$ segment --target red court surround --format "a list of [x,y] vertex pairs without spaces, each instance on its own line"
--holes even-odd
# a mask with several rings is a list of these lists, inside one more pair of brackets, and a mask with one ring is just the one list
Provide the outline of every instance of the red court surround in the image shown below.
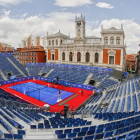
[[[32,104],[36,105],[40,107],[43,107],[46,103],[43,102],[28,96],[23,94],[24,93],[21,93],[10,88],[8,87],[15,85],[22,84],[20,83],[32,82],[43,85],[48,85],[49,83],[49,87],[51,87],[55,88],[60,89],[74,93],[72,96],[75,94],[77,94],[79,95],[69,101],[64,104],[69,104],[70,108],[73,106],[75,110],[77,108],[93,94],[93,92],[88,90],[72,87],[65,87],[61,85],[57,85],[50,83],[43,82],[42,80],[25,80],[27,81],[23,81],[15,83],[5,85],[1,86],[1,90],[2,89],[8,92],[13,95],[18,97]],[[58,103],[54,105],[50,105],[51,111],[56,112],[59,110],[63,110],[63,106],[65,105],[60,106],[58,105],[62,102],[66,100],[71,97],[71,96]],[[83,90],[83,95],[81,95],[81,90]]]

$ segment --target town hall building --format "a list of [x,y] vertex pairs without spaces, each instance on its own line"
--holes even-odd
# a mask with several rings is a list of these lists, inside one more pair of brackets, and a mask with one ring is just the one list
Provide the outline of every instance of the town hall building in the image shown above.
[[49,63],[73,64],[80,65],[88,65],[92,66],[103,67],[114,68],[120,70],[124,70],[125,68],[126,49],[126,45],[124,43],[124,39],[125,37],[123,28],[122,24],[120,29],[115,29],[117,28],[113,27],[109,29],[104,29],[102,24],[101,29],[101,39],[100,37],[90,36],[86,36],[85,32],[86,30],[86,26],[85,17],[81,15],[80,17],[75,16],[75,38],[70,38],[70,36],[65,35],[60,32],[60,31],[56,33],[51,35],[47,34],[46,40],[47,44],[45,48],[46,52],[46,62]]

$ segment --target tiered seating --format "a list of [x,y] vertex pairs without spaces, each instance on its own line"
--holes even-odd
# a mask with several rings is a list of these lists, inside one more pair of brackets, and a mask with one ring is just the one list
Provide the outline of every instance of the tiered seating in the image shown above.
[[[17,77],[23,77],[23,75],[17,70],[19,69],[16,69],[14,65],[6,58],[8,58],[23,72],[27,77],[28,75],[28,74],[24,66],[17,60],[12,56],[14,55],[8,54],[6,55],[0,55],[0,68],[5,76],[7,76],[7,73],[10,72],[14,75],[17,75]],[[3,81],[3,79],[1,75],[0,77],[0,81]]]
[[54,69],[48,76],[48,78],[55,78],[57,77],[61,80],[69,81],[70,82],[83,84],[85,81],[90,72],[87,70],[82,69],[84,70],[80,69],[82,70],[75,69],[64,69],[66,70],[60,69]]
[[119,82],[106,78],[103,82],[102,81],[98,87],[100,89],[105,89],[110,86],[117,84]]
[[121,112],[125,111],[124,110],[125,104],[125,98],[123,98],[121,108]]
[[[70,65],[52,64],[39,63],[41,64],[27,64],[27,67],[29,71],[31,76],[35,76],[39,74],[40,70],[41,71],[45,73],[46,71],[46,73],[50,72],[48,76],[47,77],[52,79],[57,77],[61,80],[64,80],[69,82],[83,84],[91,72],[94,75],[90,78],[93,79],[94,79],[99,82],[101,82],[105,77],[106,79],[104,81],[108,79],[108,83],[110,82],[110,84],[109,84],[102,83],[104,84],[100,86],[105,86],[100,89],[106,89],[104,88],[117,83],[117,82],[111,79],[109,79],[112,75],[112,71],[104,70],[104,69],[99,71],[99,70],[93,67],[93,69],[92,69],[89,67],[80,66],[72,65],[68,66]],[[49,71],[52,70],[51,72]]]
[[[27,65],[27,68],[30,74],[30,76],[36,76],[40,73],[44,66],[42,65],[38,66],[34,66],[33,64],[33,66]],[[44,71],[44,70],[43,69],[43,71]]]
[[[85,139],[89,140],[96,139],[100,139],[109,138],[117,140],[117,139],[121,139],[122,137],[128,139],[131,135],[135,135],[132,137],[135,138],[135,136],[140,136],[140,132],[139,127],[140,129],[140,124],[139,122],[140,116],[137,116],[133,117],[126,119],[113,122],[99,125],[95,126],[85,127],[80,128],[76,128],[62,129],[56,130],[55,133],[59,139],[66,138],[71,138],[75,139],[75,138],[83,140]],[[83,137],[85,138],[82,138]]]
[[136,94],[134,94],[133,97],[133,102],[134,106],[133,104],[134,108],[133,110],[136,111],[138,110],[137,99],[136,98]]
[[131,96],[128,96],[127,99],[127,111],[130,111],[131,107]]
[[8,60],[6,57],[0,55],[0,68],[5,75],[7,76],[7,72],[11,71],[13,74],[14,75],[19,75],[20,73]]
[[4,80],[1,74],[0,76],[0,81],[4,81]]
[[114,113],[115,111],[115,114],[118,110],[120,103],[120,99],[118,99],[115,109]]
[[16,59],[12,56],[8,56],[9,59],[13,61],[12,62],[23,72],[26,76],[29,76],[27,71],[25,67]]
[[113,100],[109,110],[109,113],[111,113],[115,104],[115,100]]
[[[140,102],[139,81],[140,82],[139,78],[135,78],[128,81],[118,83],[111,77],[111,73],[105,72],[101,72],[95,73],[99,70],[89,70],[85,68],[81,70],[77,68],[73,69],[73,68],[66,69],[61,67],[50,67],[42,64],[36,73],[35,67],[30,66],[32,70],[30,71],[31,75],[37,75],[40,71],[44,71],[48,72],[52,69],[55,69],[48,75],[49,79],[59,77],[60,81],[61,80],[69,81],[79,83],[84,83],[89,74],[93,73],[92,78],[101,83],[99,85],[100,89],[105,90],[102,94],[95,94],[86,104],[77,111],[75,118],[70,118],[64,119],[62,114],[59,115],[53,112],[45,112],[40,109],[39,111],[35,110],[26,102],[16,97],[12,96],[6,92],[0,90],[0,122],[1,126],[0,131],[0,137],[7,139],[31,139],[26,137],[26,129],[31,137],[30,132],[36,132],[34,133],[40,132],[41,136],[48,132],[54,137],[49,140],[60,139],[80,140],[107,139],[117,140],[124,139],[129,140],[131,139],[136,140],[140,140],[140,110],[139,106]],[[89,121],[85,118],[81,118],[84,111],[92,111],[92,116]],[[26,128],[26,125],[32,129],[32,131],[29,130],[29,128]],[[43,130],[47,129],[49,131],[40,131],[40,129]],[[102,121],[103,123],[98,124],[99,121]],[[18,131],[13,133],[13,129]],[[24,128],[25,130],[18,130]],[[106,104],[102,105],[102,102]],[[98,118],[98,121],[94,120]]]

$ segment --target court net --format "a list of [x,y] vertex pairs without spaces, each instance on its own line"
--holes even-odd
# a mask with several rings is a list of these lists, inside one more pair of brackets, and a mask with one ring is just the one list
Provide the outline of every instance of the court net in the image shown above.
[[[27,90],[26,89],[24,93],[27,95],[29,95],[31,93],[38,91],[38,93],[41,92],[45,92],[53,94],[54,93],[60,91],[58,89],[53,91],[48,90],[46,86],[39,88],[35,88]],[[44,90],[43,91],[43,89],[44,89]]]

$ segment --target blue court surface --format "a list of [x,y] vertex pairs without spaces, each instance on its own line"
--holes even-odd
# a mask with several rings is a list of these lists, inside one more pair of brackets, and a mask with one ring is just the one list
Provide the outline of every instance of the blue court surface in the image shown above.
[[[38,84],[32,82],[28,82],[26,83],[15,85],[14,85],[10,87],[9,88],[13,89],[19,92],[34,98],[43,102],[47,103],[51,105],[54,105],[59,102],[57,102],[59,93],[59,89],[57,89],[53,88]],[[74,93],[69,92],[62,90],[61,91],[61,99],[63,100],[74,94]]]

